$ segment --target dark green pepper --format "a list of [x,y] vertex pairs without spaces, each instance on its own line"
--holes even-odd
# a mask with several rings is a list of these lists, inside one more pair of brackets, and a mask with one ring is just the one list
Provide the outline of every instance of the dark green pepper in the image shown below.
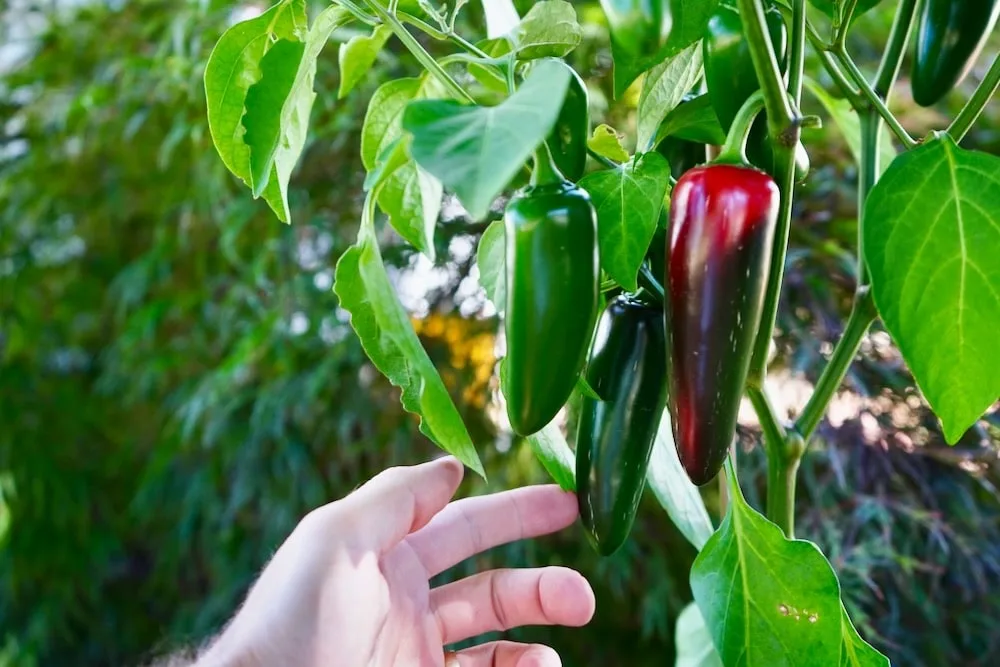
[[609,303],[599,322],[591,350],[587,373],[588,383],[602,400],[584,397],[581,405],[576,444],[576,466],[577,494],[581,519],[595,548],[603,555],[610,555],[620,548],[631,530],[644,487],[648,463],[666,401],[666,337],[662,310],[650,306],[632,296],[622,294]]
[[[724,131],[728,131],[739,110],[749,97],[760,88],[753,63],[749,44],[745,38],[741,18],[736,8],[723,2],[709,21],[703,41],[704,68],[709,98]],[[750,163],[774,175],[776,171],[771,147],[768,140],[766,114],[761,114],[754,123],[747,144],[747,157]],[[769,5],[765,12],[766,24],[773,48],[783,72],[787,65],[787,31],[780,10]],[[796,180],[805,179],[809,169],[809,158],[800,143],[796,151]]]
[[667,137],[657,147],[657,151],[669,162],[672,177],[677,179],[685,172],[706,161],[707,157],[705,145],[675,137]]
[[564,179],[543,147],[537,159],[531,185],[513,197],[505,209],[507,295],[505,321],[507,353],[503,382],[509,420],[515,433],[528,436],[540,430],[554,418],[571,394],[584,364],[598,310],[599,262],[596,235],[596,213],[587,193]]
[[601,4],[607,18],[611,34],[611,38],[615,48],[636,58],[650,57],[656,54],[666,42],[672,25],[670,5],[666,0],[601,0]]
[[918,24],[911,84],[914,101],[923,106],[930,106],[936,103],[964,79],[973,66],[995,25],[1000,14],[1000,0],[925,0]]
[[572,67],[560,61],[571,74],[570,84],[556,123],[546,141],[558,169],[568,180],[576,182],[583,175],[586,164],[587,152],[587,142],[590,133],[588,95],[585,83]]

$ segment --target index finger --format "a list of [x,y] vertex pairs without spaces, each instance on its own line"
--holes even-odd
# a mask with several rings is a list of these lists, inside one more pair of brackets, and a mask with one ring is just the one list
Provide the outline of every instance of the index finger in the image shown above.
[[577,502],[574,494],[560,490],[556,484],[524,487],[489,495],[468,498],[452,502],[426,525],[406,538],[423,563],[429,578],[476,554],[502,544],[552,533],[564,529],[574,522],[578,514]]

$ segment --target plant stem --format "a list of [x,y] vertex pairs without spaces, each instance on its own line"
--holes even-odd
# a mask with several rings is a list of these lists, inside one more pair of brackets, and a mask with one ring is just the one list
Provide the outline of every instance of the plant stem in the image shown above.
[[768,452],[767,518],[780,527],[787,538],[794,539],[794,519],[797,473],[804,449],[803,439],[793,431],[781,444],[781,449],[775,452]]
[[858,188],[857,274],[859,287],[867,285],[869,280],[868,269],[865,259],[864,244],[864,210],[868,195],[875,184],[880,173],[879,137],[881,128],[881,118],[870,109],[859,113],[860,122],[861,158],[859,166]]
[[839,388],[855,356],[863,338],[876,317],[876,313],[869,287],[863,285],[858,290],[844,331],[818,381],[813,393],[795,424],[795,430],[807,444],[815,431],[827,409],[835,391]]
[[732,123],[719,155],[713,162],[722,163],[744,164],[748,163],[745,151],[746,144],[754,121],[764,106],[764,101],[761,91],[755,91],[741,107]]
[[613,169],[619,168],[621,165],[595,151],[588,146],[587,151],[588,155],[606,167]]
[[791,37],[789,67],[788,92],[797,108],[801,105],[802,86],[805,52],[806,14],[805,0],[793,0],[791,27]]
[[648,265],[644,263],[640,266],[639,275],[639,281],[641,286],[652,292],[657,298],[660,304],[664,303],[665,298],[665,291],[663,286],[653,274]]
[[375,0],[366,0],[367,5],[389,28],[425,69],[438,79],[449,91],[452,95],[461,100],[472,103],[476,102],[471,95],[454,80],[435,60],[406,28],[397,17],[390,13]]
[[958,143],[962,140],[984,109],[987,104],[1000,86],[1000,53],[995,58],[989,70],[973,95],[947,129],[948,134]]
[[867,102],[883,119],[894,133],[904,145],[907,150],[916,146],[916,142],[900,124],[898,120],[889,110],[884,102],[869,84],[864,75],[845,51],[836,51],[837,57],[841,64],[847,71],[849,76],[858,87]]
[[914,23],[914,15],[918,0],[901,0],[894,19],[889,38],[873,87],[875,94],[888,102],[891,91],[899,72],[903,55],[910,37]]
[[783,445],[787,435],[785,429],[778,419],[774,409],[762,387],[750,386],[747,389],[747,395],[753,406],[764,435],[765,446],[770,450],[774,446]]
[[763,92],[768,119],[769,133],[772,138],[783,146],[793,150],[798,142],[798,112],[792,108],[787,95],[783,78],[767,30],[763,0],[738,0],[738,8],[743,20],[745,36],[749,45],[754,68]]

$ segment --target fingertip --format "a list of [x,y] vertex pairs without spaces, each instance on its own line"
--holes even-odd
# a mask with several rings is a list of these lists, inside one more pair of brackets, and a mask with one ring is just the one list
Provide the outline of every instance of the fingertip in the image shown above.
[[546,569],[539,582],[539,592],[545,613],[558,624],[573,627],[585,626],[593,617],[596,607],[596,600],[592,587],[583,575],[573,569],[562,567],[551,567]]
[[555,650],[545,645],[537,644],[532,646],[525,652],[517,663],[517,667],[562,667],[561,659]]
[[447,480],[453,489],[457,489],[464,477],[465,468],[464,464],[452,455],[447,455],[434,460],[433,464],[441,470],[442,477]]

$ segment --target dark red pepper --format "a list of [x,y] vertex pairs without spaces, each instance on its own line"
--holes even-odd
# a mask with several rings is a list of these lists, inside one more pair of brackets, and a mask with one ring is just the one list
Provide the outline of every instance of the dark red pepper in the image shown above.
[[740,401],[743,394],[764,299],[779,201],[779,191],[771,176],[753,168],[726,164],[711,164],[690,170],[680,178],[671,196],[665,277],[668,362],[668,401],[676,447],[683,466],[694,484],[706,484],[717,474],[733,441]]

